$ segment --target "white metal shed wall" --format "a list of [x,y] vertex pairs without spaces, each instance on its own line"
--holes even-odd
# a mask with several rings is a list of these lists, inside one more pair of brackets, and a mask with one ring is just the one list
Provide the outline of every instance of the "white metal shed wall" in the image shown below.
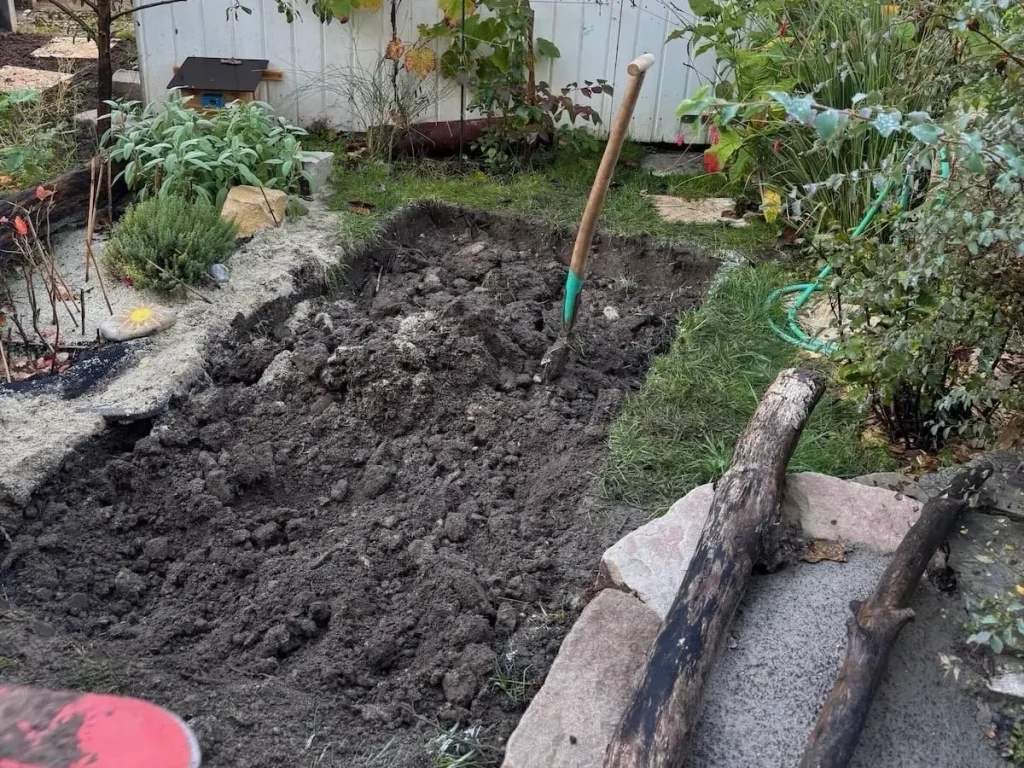
[[[271,0],[245,0],[253,14],[239,13],[237,19],[226,17],[227,0],[188,0],[140,12],[136,19],[140,71],[148,99],[160,98],[174,68],[189,56],[270,59],[270,67],[285,71],[284,81],[263,83],[261,97],[298,124],[307,125],[318,118],[346,131],[360,129],[352,108],[338,88],[317,88],[317,84],[335,82],[354,68],[373,68],[390,38],[390,1],[377,11],[357,11],[347,24],[321,24],[306,5],[301,20],[289,25]],[[649,75],[632,120],[631,135],[637,141],[672,142],[680,127],[674,113],[676,106],[712,76],[714,61],[710,56],[691,63],[684,40],[665,42],[676,21],[665,0],[533,0],[536,35],[552,40],[561,51],[561,58],[541,61],[537,77],[559,88],[568,83],[604,79],[615,85],[615,99],[599,95],[588,102],[600,112],[606,129],[624,84],[626,64],[639,53],[653,52],[658,60]],[[415,41],[417,24],[437,22],[441,16],[436,0],[396,0],[400,39]],[[449,86],[433,108],[420,118],[424,121],[451,120],[459,118],[458,89]]]

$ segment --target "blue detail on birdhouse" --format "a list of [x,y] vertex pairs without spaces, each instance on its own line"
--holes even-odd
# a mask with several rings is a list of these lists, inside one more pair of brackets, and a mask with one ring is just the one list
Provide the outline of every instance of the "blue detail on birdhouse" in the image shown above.
[[203,93],[201,99],[201,104],[202,108],[223,108],[225,105],[224,95],[219,93]]

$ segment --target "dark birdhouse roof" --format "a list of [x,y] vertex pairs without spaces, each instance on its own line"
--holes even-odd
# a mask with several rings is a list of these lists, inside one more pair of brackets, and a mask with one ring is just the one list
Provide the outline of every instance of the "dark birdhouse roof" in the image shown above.
[[196,90],[216,90],[242,92],[255,92],[265,71],[269,64],[269,60],[229,59],[198,57],[187,57],[168,85],[168,89],[181,87]]

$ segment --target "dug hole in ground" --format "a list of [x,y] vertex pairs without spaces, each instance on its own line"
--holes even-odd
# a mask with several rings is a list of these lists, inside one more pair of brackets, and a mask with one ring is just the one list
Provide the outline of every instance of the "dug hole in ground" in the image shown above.
[[672,339],[675,313],[697,304],[716,266],[705,254],[685,248],[653,248],[641,240],[607,239],[598,245],[578,323],[584,343],[563,377],[553,384],[538,383],[539,361],[559,330],[560,298],[573,233],[426,205],[396,216],[378,244],[355,254],[334,295],[281,300],[244,319],[209,349],[205,378],[161,417],[111,429],[75,447],[57,472],[4,522],[10,542],[0,568],[6,595],[0,622],[0,671],[7,682],[113,691],[152,700],[182,715],[200,737],[206,766],[356,765],[433,766],[427,743],[455,726],[484,725],[477,735],[487,760],[497,760],[524,707],[493,684],[497,674],[526,681],[528,698],[543,679],[560,644],[590,594],[600,553],[647,514],[606,507],[590,493],[606,458],[604,436],[624,395],[639,382],[652,356]]

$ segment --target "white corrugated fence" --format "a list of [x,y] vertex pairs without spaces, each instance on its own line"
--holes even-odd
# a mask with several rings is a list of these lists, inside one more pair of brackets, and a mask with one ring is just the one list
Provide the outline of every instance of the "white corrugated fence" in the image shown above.
[[[141,11],[136,19],[140,71],[148,99],[161,98],[176,66],[189,56],[269,59],[271,68],[284,71],[284,80],[263,82],[260,97],[301,126],[320,119],[343,130],[361,130],[366,117],[365,96],[357,95],[351,83],[353,73],[374,71],[391,36],[390,3],[395,1],[399,38],[414,42],[418,24],[433,24],[442,17],[436,0],[385,0],[381,10],[355,12],[347,24],[321,24],[308,7],[300,3],[302,18],[291,24],[277,11],[275,0],[243,0],[253,13],[226,14],[228,0],[188,0]],[[537,77],[557,88],[572,82],[603,79],[615,85],[616,97],[598,96],[587,102],[600,112],[606,128],[617,102],[628,62],[638,54],[651,51],[657,60],[647,79],[633,118],[631,137],[637,141],[672,142],[680,127],[674,113],[676,106],[712,76],[714,60],[708,56],[691,62],[684,40],[665,43],[678,18],[664,0],[533,0],[536,35],[553,41],[562,54],[558,59],[541,61]],[[454,120],[459,118],[459,89],[435,75],[424,84],[424,107],[418,121]]]

